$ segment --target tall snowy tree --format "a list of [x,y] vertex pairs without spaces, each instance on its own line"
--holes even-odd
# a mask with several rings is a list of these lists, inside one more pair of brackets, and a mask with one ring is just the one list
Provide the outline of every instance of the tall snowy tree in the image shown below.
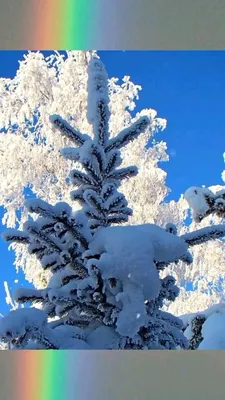
[[146,115],[138,118],[129,126],[114,137],[109,136],[109,113],[108,78],[102,63],[95,56],[88,64],[88,100],[87,117],[93,128],[93,137],[82,133],[73,127],[58,115],[52,115],[50,119],[52,124],[77,147],[64,148],[61,152],[63,156],[80,164],[80,168],[73,169],[70,174],[71,183],[77,188],[71,194],[71,199],[80,203],[82,209],[74,212],[66,201],[51,205],[40,199],[31,199],[25,203],[29,212],[37,214],[39,218],[25,222],[23,231],[7,230],[4,236],[7,241],[15,241],[27,246],[30,254],[35,254],[44,270],[50,270],[52,275],[49,283],[46,288],[38,290],[28,289],[19,289],[16,294],[16,301],[20,303],[42,304],[42,310],[32,307],[12,311],[0,321],[0,337],[16,349],[33,348],[59,349],[63,348],[126,349],[164,349],[187,348],[187,341],[182,332],[182,323],[180,319],[162,310],[164,300],[174,301],[179,291],[172,276],[160,278],[159,271],[163,270],[171,263],[177,263],[180,259],[188,265],[193,261],[187,248],[225,235],[225,228],[222,224],[179,236],[175,224],[169,224],[164,228],[151,224],[121,226],[117,225],[127,221],[132,212],[124,195],[118,191],[121,181],[134,176],[138,173],[137,166],[121,167],[120,149],[136,139],[147,127],[151,121]]
[[[86,117],[87,97],[87,65],[92,58],[97,56],[96,52],[86,51],[70,51],[64,54],[55,52],[47,58],[41,52],[29,52],[20,63],[18,71],[13,79],[0,78],[0,174],[1,180],[0,203],[4,208],[3,224],[10,228],[22,229],[23,224],[30,215],[35,218],[24,205],[28,189],[30,197],[40,197],[48,203],[55,204],[62,199],[70,205],[71,201],[69,195],[69,183],[65,179],[74,164],[79,169],[78,163],[60,156],[59,149],[71,144],[67,136],[57,134],[48,118],[55,111],[74,128],[93,137],[93,129]],[[219,223],[219,217],[214,213],[205,218],[199,223],[193,222],[187,227],[185,221],[188,214],[187,204],[182,195],[178,202],[165,200],[170,188],[166,187],[166,172],[159,166],[159,162],[169,160],[166,150],[166,143],[157,141],[157,132],[166,128],[166,120],[157,117],[156,111],[149,109],[144,110],[134,118],[133,113],[141,87],[132,83],[129,77],[125,76],[120,84],[117,78],[108,79],[110,116],[109,125],[110,136],[114,137],[122,130],[134,122],[136,118],[146,115],[150,121],[148,127],[135,141],[120,149],[122,160],[121,167],[125,168],[131,164],[138,166],[139,174],[128,181],[123,181],[120,188],[134,212],[129,219],[129,224],[153,223],[163,227],[170,222],[176,225],[179,236],[200,228]],[[191,250],[193,255],[193,262],[187,269],[183,261],[171,264],[161,274],[162,279],[168,273],[173,275],[181,289],[177,300],[164,309],[177,315],[203,310],[214,303],[224,300],[225,284],[223,277],[225,242],[217,240],[200,245]],[[27,247],[18,242],[13,242],[10,246],[15,252],[15,266],[24,270],[27,279],[40,289],[45,287],[51,276],[51,272],[42,270],[36,257],[28,253]],[[73,211],[79,208],[78,202],[73,202]],[[193,291],[188,291],[186,287],[191,283]],[[210,188],[215,193],[220,187]]]
[[[0,136],[0,174],[1,180],[0,203],[4,208],[4,216],[2,222],[9,228],[22,229],[23,224],[31,214],[24,205],[26,196],[39,197],[53,205],[62,200],[71,203],[69,194],[70,184],[65,179],[72,167],[73,162],[60,156],[59,150],[64,147],[70,145],[69,139],[65,136],[56,133],[49,119],[49,115],[56,113],[69,122],[71,126],[93,137],[93,128],[86,118],[87,98],[87,65],[93,56],[97,56],[96,52],[90,51],[71,51],[62,53],[55,52],[47,57],[39,52],[28,52],[20,62],[18,71],[13,79],[0,78],[0,128],[2,132]],[[147,115],[150,121],[148,127],[136,141],[127,145],[126,150],[122,148],[121,153],[123,161],[123,167],[133,164],[139,168],[140,181],[135,177],[124,185],[122,183],[121,189],[135,212],[131,223],[142,223],[148,221],[155,222],[157,206],[164,198],[168,191],[165,185],[166,174],[158,165],[159,161],[168,160],[165,143],[152,140],[159,131],[164,129],[166,125],[166,120],[157,117],[156,111],[151,109],[145,109],[142,115]],[[132,83],[129,76],[125,76],[120,84],[117,78],[108,79],[110,117],[109,124],[110,136],[114,137],[122,130],[134,122],[133,113],[141,86]],[[10,246],[15,252],[15,265],[17,269],[22,268],[27,279],[40,289],[51,275],[42,271],[35,257],[30,255],[25,247],[18,243],[14,243]],[[142,210],[147,198],[149,206],[143,215]],[[151,138],[152,147],[146,150],[146,145]],[[140,198],[137,193],[140,189],[144,195]],[[74,210],[79,207],[77,203],[73,203]]]

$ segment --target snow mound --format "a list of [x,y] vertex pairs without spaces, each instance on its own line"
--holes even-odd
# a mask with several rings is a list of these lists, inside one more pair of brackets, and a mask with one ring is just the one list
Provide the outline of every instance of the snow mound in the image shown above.
[[25,332],[27,328],[32,327],[38,329],[40,329],[47,324],[47,318],[46,314],[42,311],[38,309],[34,308],[22,308],[14,311],[10,311],[9,314],[4,317],[0,322],[0,336],[6,339],[10,340],[15,337],[22,336]]
[[172,262],[185,254],[188,247],[184,240],[170,233],[166,232],[163,228],[150,224],[130,226],[119,226],[103,228],[96,233],[89,245],[89,250],[84,253],[84,257],[99,254],[101,255],[98,266],[101,271],[104,278],[114,277],[122,281],[128,279],[132,282],[142,287],[145,298],[151,300],[158,296],[160,288],[160,282],[158,272],[155,266],[155,262]]
[[197,220],[201,219],[207,212],[210,208],[209,202],[205,198],[214,199],[215,197],[214,193],[210,190],[206,188],[196,187],[191,187],[185,192],[184,197],[187,202],[192,210],[194,219]]

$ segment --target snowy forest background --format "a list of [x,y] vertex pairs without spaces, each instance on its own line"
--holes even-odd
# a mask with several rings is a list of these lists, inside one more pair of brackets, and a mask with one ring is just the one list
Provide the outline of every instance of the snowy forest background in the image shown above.
[[[124,129],[133,126],[135,139],[118,148],[121,153],[122,165],[119,154],[111,154],[114,167],[122,166],[124,175],[113,175],[111,179],[131,178],[122,180],[118,190],[123,195],[117,205],[124,216],[113,210],[118,219],[111,218],[110,224],[120,223],[125,227],[113,236],[110,229],[102,228],[103,236],[82,250],[90,261],[105,248],[104,239],[114,243],[117,250],[130,246],[129,255],[136,241],[135,253],[139,262],[147,247],[146,257],[149,261],[153,253],[149,249],[147,243],[157,236],[157,243],[161,242],[160,257],[154,259],[165,289],[159,301],[154,299],[159,295],[154,267],[149,268],[144,281],[139,276],[145,260],[138,267],[139,275],[133,270],[135,277],[134,282],[124,282],[124,276],[114,272],[113,279],[122,282],[123,289],[115,289],[113,280],[111,297],[119,295],[111,304],[107,299],[107,308],[110,303],[114,314],[107,314],[104,307],[99,311],[104,314],[102,325],[90,327],[90,310],[86,310],[89,320],[88,328],[73,322],[71,332],[65,329],[65,318],[62,325],[57,323],[59,316],[49,311],[50,303],[62,307],[62,303],[71,302],[73,312],[77,300],[61,290],[63,286],[52,286],[52,268],[43,268],[43,259],[37,258],[34,253],[34,244],[24,246],[29,234],[20,234],[20,240],[14,241],[18,234],[15,230],[7,231],[5,238],[13,242],[10,246],[15,253],[15,267],[24,271],[26,279],[38,290],[27,292],[20,288],[12,299],[6,284],[7,303],[17,314],[11,313],[0,321],[0,335],[9,348],[153,348],[225,349],[224,266],[224,186],[225,176],[223,170],[213,186],[206,189],[198,188],[181,195],[177,201],[168,199],[167,175],[163,168],[163,162],[168,161],[167,144],[157,137],[165,130],[168,122],[149,107],[135,114],[135,107],[141,87],[132,82],[132,77],[125,76],[122,83],[115,78],[108,79],[101,63],[91,69],[91,62],[98,60],[97,53],[72,51],[63,55],[57,52],[47,57],[38,52],[28,54],[20,64],[16,76],[12,79],[2,78],[0,82],[0,115],[1,127],[0,146],[1,178],[0,203],[5,209],[2,224],[9,228],[22,231],[27,220],[39,221],[34,211],[46,219],[51,215],[47,203],[54,205],[59,202],[69,203],[72,214],[81,207],[79,203],[71,200],[71,192],[79,181],[68,179],[72,170],[84,171],[78,162],[84,162],[87,149],[81,154],[71,149],[71,138],[68,134],[60,134],[55,128],[63,130],[60,121],[66,121],[76,130],[91,136],[109,123],[110,139],[114,138]],[[96,115],[93,110],[99,99],[95,93],[102,84],[103,102],[108,111],[100,115],[104,124],[96,122]],[[201,230],[202,240],[189,251],[177,237],[193,239],[191,232]],[[27,308],[17,303],[34,303],[40,313],[30,315]],[[72,290],[73,280],[68,278],[72,274],[68,272],[62,279],[67,278],[66,290]],[[24,203],[28,198],[41,198],[45,203]],[[82,282],[82,287],[76,288],[76,295],[86,289],[85,296],[92,296]],[[93,207],[90,200],[91,192],[83,194],[89,207]],[[80,138],[75,144],[82,146],[87,138],[77,133]],[[50,320],[47,325],[42,310],[43,303]],[[131,286],[136,282],[144,289],[144,301],[138,287]],[[93,84],[98,78],[99,70],[101,79],[97,89]],[[129,169],[131,165],[138,167],[138,174]],[[85,228],[86,220],[79,217],[81,225]],[[86,240],[90,242],[90,232],[85,231]],[[90,211],[86,209],[86,216],[93,218]],[[161,231],[154,230],[152,224],[159,226]],[[56,206],[54,212],[58,219],[59,210]],[[123,243],[124,235],[132,240]],[[221,159],[224,149],[224,141],[221,145]],[[109,253],[113,256],[112,249],[107,244]],[[62,339],[62,335],[68,335],[67,341]],[[165,253],[168,242],[170,251]],[[29,222],[24,229],[29,231]],[[45,329],[54,331],[54,336]],[[65,256],[63,263],[68,267]],[[145,312],[149,319],[147,325]]]

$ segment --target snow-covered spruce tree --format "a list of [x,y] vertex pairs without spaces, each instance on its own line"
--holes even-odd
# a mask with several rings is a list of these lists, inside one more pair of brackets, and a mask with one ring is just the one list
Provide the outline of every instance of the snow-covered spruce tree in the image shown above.
[[[56,134],[49,120],[49,115],[56,112],[81,132],[86,132],[92,136],[92,126],[86,119],[87,92],[86,85],[88,77],[87,62],[98,54],[94,51],[76,51],[60,52],[55,51],[49,57],[40,52],[28,52],[20,62],[14,78],[0,78],[0,180],[1,184],[0,203],[4,208],[3,224],[10,228],[22,229],[23,223],[31,216],[24,204],[26,196],[39,197],[53,205],[62,199],[71,205],[68,187],[65,177],[71,169],[72,161],[59,156],[58,149],[70,145],[68,137]],[[157,132],[166,129],[166,120],[157,117],[156,110],[146,109],[140,115],[147,115],[150,120],[149,128],[133,142],[121,149],[122,166],[136,165],[139,171],[138,175],[127,181],[122,182],[120,190],[125,196],[134,212],[128,223],[133,225],[150,222],[163,227],[169,222],[175,223],[179,235],[219,223],[218,217],[214,214],[203,219],[201,223],[192,222],[190,226],[185,226],[185,219],[187,215],[187,206],[183,196],[177,201],[165,201],[170,188],[166,187],[166,174],[159,162],[169,160],[166,143],[162,141],[157,142]],[[223,280],[225,243],[218,240],[197,246],[193,250],[193,262],[187,269],[183,262],[170,264],[161,277],[168,273],[174,276],[181,293],[166,309],[173,314],[178,315],[204,310],[209,306],[224,300],[225,280]],[[120,81],[115,77],[108,79],[110,104],[110,136],[115,137],[120,130],[134,122],[133,112],[142,87],[133,83],[128,75]],[[43,271],[36,257],[28,253],[27,247],[17,242],[12,242],[9,247],[15,251],[15,267],[24,271],[26,279],[39,289],[45,287],[51,275],[48,271]],[[185,290],[190,281],[193,285],[194,291]],[[73,210],[77,209],[77,202],[73,202]],[[209,188],[216,192],[219,188]],[[152,146],[147,147],[150,141]],[[223,171],[223,181],[225,176]]]
[[82,169],[71,171],[71,182],[78,187],[72,194],[72,198],[82,204],[83,209],[74,213],[68,203],[61,203],[51,206],[38,198],[27,201],[28,210],[40,216],[34,221],[27,221],[22,232],[11,230],[5,233],[5,240],[28,244],[29,252],[35,254],[40,261],[43,268],[52,270],[52,277],[47,287],[41,290],[19,289],[16,294],[16,301],[23,303],[42,303],[42,309],[26,308],[10,312],[0,323],[0,337],[16,349],[33,348],[57,349],[62,348],[127,349],[165,349],[186,348],[187,342],[182,332],[182,322],[177,318],[161,310],[164,300],[174,300],[178,293],[174,278],[169,276],[160,280],[159,271],[164,269],[172,262],[183,260],[187,265],[192,261],[187,247],[224,235],[225,227],[219,225],[177,237],[175,225],[170,224],[164,229],[155,225],[148,224],[132,226],[110,226],[126,221],[131,213],[124,196],[117,190],[122,179],[130,177],[137,173],[136,167],[119,168],[121,161],[119,150],[129,142],[133,140],[146,128],[149,121],[145,116],[141,118],[114,138],[109,138],[108,124],[109,118],[107,83],[107,76],[100,61],[96,58],[89,62],[88,107],[88,117],[93,126],[94,135],[93,139],[72,128],[57,115],[51,117],[52,123],[78,147],[63,149],[63,155],[81,164]]
[[[120,149],[143,132],[149,123],[148,118],[142,117],[114,138],[110,139],[108,127],[109,115],[107,85],[107,75],[101,62],[97,58],[90,61],[88,89],[89,97],[88,119],[93,125],[94,139],[72,128],[57,115],[51,117],[52,123],[78,147],[63,149],[62,154],[66,157],[79,162],[84,170],[72,170],[71,181],[78,189],[72,192],[72,199],[80,202],[83,207],[82,211],[73,212],[68,203],[61,203],[51,206],[38,198],[27,201],[28,210],[39,215],[36,220],[25,222],[24,231],[8,230],[4,239],[28,245],[29,252],[36,255],[44,269],[50,269],[52,274],[48,287],[42,290],[19,289],[16,294],[16,300],[21,303],[42,303],[42,309],[28,308],[13,311],[1,321],[0,327],[1,337],[15,348],[61,348],[158,349],[170,349],[187,346],[181,330],[182,324],[179,319],[160,310],[164,299],[174,300],[179,292],[171,276],[160,281],[156,262],[160,270],[165,262],[173,261],[187,253],[187,246],[185,242],[171,233],[172,228],[168,226],[168,232],[161,228],[151,225],[121,227],[116,231],[108,226],[124,222],[132,212],[128,207],[125,197],[118,190],[121,180],[137,174],[137,167],[117,168],[121,165]],[[109,238],[109,248],[104,249],[103,240]],[[117,259],[110,249],[110,242],[116,251]],[[99,233],[103,235],[100,239],[96,237]],[[92,253],[96,246],[96,254]],[[156,241],[153,246],[152,239]]]
[[[49,57],[38,51],[25,54],[13,79],[0,78],[0,163],[0,203],[4,208],[4,215],[2,221],[8,228],[22,229],[24,222],[31,216],[24,204],[26,196],[41,198],[51,204],[55,204],[63,199],[71,205],[68,183],[65,179],[71,169],[73,161],[60,157],[59,150],[71,144],[66,136],[56,134],[48,115],[56,113],[69,122],[72,127],[93,137],[93,130],[86,117],[87,99],[87,83],[88,77],[87,64],[94,57],[99,57],[95,51],[84,51],[52,52]],[[130,206],[135,212],[131,219],[132,224],[149,222],[157,223],[156,212],[159,204],[167,194],[168,189],[165,185],[166,173],[159,167],[158,162],[168,160],[165,143],[157,140],[157,132],[163,130],[166,125],[166,120],[157,117],[157,111],[148,108],[134,118],[133,114],[142,86],[133,83],[129,76],[124,76],[120,82],[116,77],[108,78],[110,119],[109,124],[111,138],[115,137],[123,129],[131,124],[142,115],[147,115],[150,121],[148,129],[133,142],[121,149],[121,153],[124,167],[131,165],[138,165],[140,179],[134,178],[121,185],[121,190],[129,202]],[[42,269],[34,256],[29,254],[26,247],[14,241],[9,247],[15,251],[15,267],[24,271],[26,279],[39,289],[45,286],[51,275]],[[73,209],[79,209],[78,202],[73,202]],[[147,200],[150,207],[142,213]],[[151,138],[151,148],[146,149],[146,145]],[[142,196],[137,196],[138,191],[142,192]]]

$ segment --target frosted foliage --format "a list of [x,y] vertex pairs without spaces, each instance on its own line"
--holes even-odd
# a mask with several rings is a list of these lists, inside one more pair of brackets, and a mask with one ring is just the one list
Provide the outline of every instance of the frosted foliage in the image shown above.
[[[0,198],[0,204],[6,208],[2,223],[14,228],[17,223],[19,230],[29,214],[24,206],[24,188],[29,187],[35,196],[54,204],[62,199],[70,204],[70,186],[65,179],[69,174],[73,162],[60,156],[59,149],[63,148],[70,144],[69,140],[59,133],[55,131],[49,119],[49,115],[58,114],[74,127],[82,132],[92,135],[92,127],[88,122],[86,117],[87,105],[87,64],[96,52],[92,51],[68,51],[63,55],[55,52],[47,58],[40,52],[29,52],[20,63],[16,76],[12,79],[0,78],[0,127],[5,133],[0,135],[0,178],[1,183]],[[153,221],[153,216],[157,206],[164,198],[168,192],[165,186],[166,173],[156,165],[158,161],[167,159],[165,143],[154,142],[150,150],[145,150],[145,146],[157,131],[165,128],[166,120],[157,117],[156,111],[149,109],[142,112],[137,118],[143,114],[150,117],[151,123],[149,129],[123,151],[124,163],[135,164],[140,168],[139,178],[134,178],[127,183],[125,193],[134,210],[134,216],[131,223]],[[117,78],[109,78],[109,108],[111,114],[109,124],[110,134],[112,138],[133,121],[131,114],[139,97],[140,86],[131,82],[130,77],[125,76],[120,84]],[[27,255],[17,244],[13,244],[16,251],[16,267],[22,267],[29,281],[39,286],[38,276],[41,271],[35,262],[29,273]],[[152,198],[148,212],[142,213],[145,196]],[[140,204],[134,195],[137,189],[144,194]],[[78,163],[73,164],[77,170],[82,169]],[[75,209],[79,207],[77,203],[73,204]]]
[[35,283],[35,286],[37,289],[43,287],[48,283],[51,276],[51,273],[47,271],[43,271],[43,269],[41,265],[39,260],[33,255],[29,254],[28,249],[26,246],[19,244],[15,243],[11,243],[9,247],[13,249],[15,253],[15,257],[14,264],[17,270],[22,265],[27,281]]
[[[148,131],[140,136],[139,139],[128,145],[126,149],[122,149],[121,153],[123,161],[122,166],[130,165],[131,162],[138,167],[138,175],[132,179],[132,184],[126,182],[122,183],[121,188],[126,197],[130,206],[134,211],[132,216],[129,220],[129,224],[133,224],[149,222],[158,222],[156,218],[159,204],[164,200],[169,191],[165,184],[167,173],[157,166],[158,161],[168,161],[168,156],[166,152],[167,147],[165,142],[156,142],[153,137],[160,125],[165,129],[165,124],[163,120],[161,120],[156,123],[154,117],[156,113],[152,110],[143,110],[143,113],[138,114],[138,116],[147,115],[152,122]],[[150,139],[153,144],[154,145],[146,150],[146,146],[149,142]]]
[[169,223],[173,223],[176,227],[179,235],[185,232],[186,232],[187,228],[184,223],[188,215],[188,206],[183,196],[181,196],[179,200],[176,202],[172,200],[173,201],[160,203],[157,209],[155,217],[155,221],[161,226],[165,226]]
[[200,290],[196,290],[188,292],[183,288],[180,288],[180,292],[178,297],[175,301],[168,306],[170,307],[165,307],[167,311],[173,314],[173,315],[182,316],[188,313],[190,313],[202,311],[213,304],[218,301],[217,297],[215,294],[205,293]]
[[[201,311],[214,304],[225,300],[224,296],[225,290],[224,270],[225,266],[225,244],[224,240],[214,240],[194,247],[190,250],[193,257],[193,262],[187,266],[181,261],[177,264],[172,264],[168,266],[167,271],[175,277],[178,287],[192,283],[193,291],[186,291],[183,287],[180,292],[175,302],[170,304],[168,311],[176,315],[180,315],[188,313]],[[212,213],[200,222],[192,221],[187,227],[181,219],[180,230],[178,227],[178,234],[185,232],[191,232],[204,227],[221,223],[221,218]],[[225,188],[219,184],[208,188],[209,191],[214,194]],[[182,198],[181,208],[178,208],[179,212],[187,210],[187,202]],[[160,208],[171,207],[172,201],[167,207],[166,203],[162,204]],[[205,192],[208,191],[204,188],[201,189]]]

